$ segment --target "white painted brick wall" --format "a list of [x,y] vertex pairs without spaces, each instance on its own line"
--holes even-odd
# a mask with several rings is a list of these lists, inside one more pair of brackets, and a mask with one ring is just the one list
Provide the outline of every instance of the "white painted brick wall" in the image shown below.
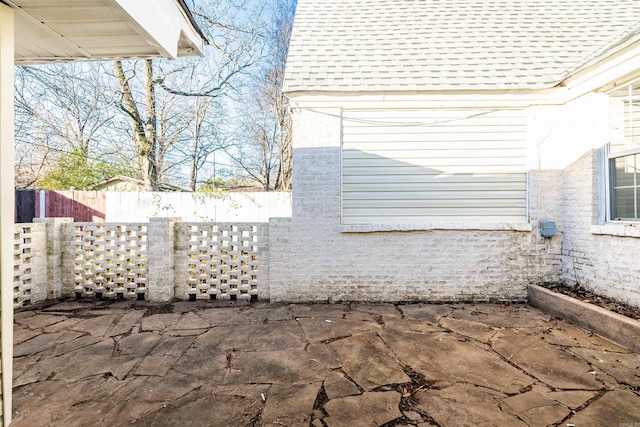
[[[477,230],[443,230],[398,232],[342,233],[340,227],[340,109],[297,110],[294,117],[293,212],[288,237],[283,237],[277,251],[272,246],[272,253],[287,251],[289,261],[280,253],[278,262],[271,265],[271,301],[323,301],[358,300],[362,301],[449,300],[521,300],[526,298],[526,284],[558,280],[560,276],[559,252],[560,238],[551,239],[549,246],[533,232]],[[550,174],[549,178],[539,179],[532,174],[532,180],[538,179],[541,189],[540,194],[558,204],[561,194],[555,189],[557,174]],[[555,204],[549,211],[542,203],[534,212],[545,219],[556,219],[560,212]],[[276,240],[277,233],[271,229],[271,241]],[[531,198],[537,203],[537,192]]]
[[[640,307],[640,242],[640,238],[592,233],[592,226],[598,222],[598,180],[601,176],[599,169],[598,151],[593,149],[564,170],[564,210],[563,225],[565,237],[562,254],[562,277],[569,284],[578,284],[598,294],[610,297]],[[607,225],[602,227],[606,230]]]

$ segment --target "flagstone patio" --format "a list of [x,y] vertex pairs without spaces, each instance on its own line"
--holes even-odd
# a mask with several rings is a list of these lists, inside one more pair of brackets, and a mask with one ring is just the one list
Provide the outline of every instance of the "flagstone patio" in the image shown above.
[[462,426],[633,425],[640,422],[640,355],[526,305],[398,305],[386,304],[282,305],[240,302],[180,302],[164,305],[125,301],[115,303],[70,301],[15,313],[14,344],[14,426],[84,426],[88,425],[189,426],[436,426]]

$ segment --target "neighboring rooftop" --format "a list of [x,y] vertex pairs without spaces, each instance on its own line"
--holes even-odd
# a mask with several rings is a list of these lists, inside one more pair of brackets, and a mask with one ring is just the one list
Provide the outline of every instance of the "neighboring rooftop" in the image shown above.
[[640,1],[635,0],[305,0],[299,0],[295,20],[286,71],[285,91],[383,91],[493,89],[540,89],[554,87],[573,74],[640,40]]
[[[141,179],[125,176],[118,175],[111,178],[96,183],[91,186],[91,190],[98,191],[144,191],[144,181]],[[190,192],[191,190],[170,184],[166,183],[158,183],[158,187],[159,191],[169,191]]]

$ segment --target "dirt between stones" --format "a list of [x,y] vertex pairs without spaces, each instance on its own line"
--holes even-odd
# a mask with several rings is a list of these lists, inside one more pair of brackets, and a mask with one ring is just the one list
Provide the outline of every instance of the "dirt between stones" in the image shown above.
[[563,294],[574,298],[600,307],[636,320],[640,320],[640,309],[607,297],[597,295],[589,291],[578,285],[572,286],[562,285],[564,284],[551,283],[553,284],[544,284],[542,286],[554,292]]

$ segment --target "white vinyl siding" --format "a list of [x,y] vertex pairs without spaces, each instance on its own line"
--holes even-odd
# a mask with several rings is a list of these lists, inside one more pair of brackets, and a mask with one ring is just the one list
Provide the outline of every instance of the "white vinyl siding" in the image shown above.
[[465,110],[344,110],[343,115],[342,179],[342,224],[405,224],[471,222],[526,222],[527,151],[526,142],[526,112],[522,110]]

